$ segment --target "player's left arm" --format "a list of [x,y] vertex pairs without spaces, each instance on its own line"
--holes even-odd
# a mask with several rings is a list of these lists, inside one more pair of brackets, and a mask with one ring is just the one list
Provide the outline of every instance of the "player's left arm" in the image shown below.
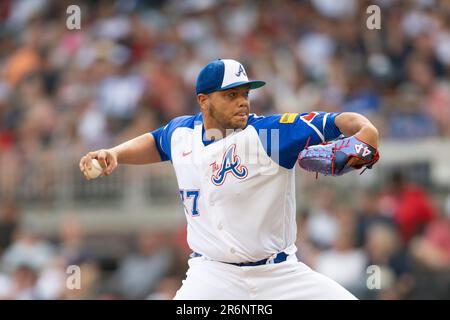
[[377,129],[367,118],[360,114],[352,112],[344,112],[336,116],[335,120],[335,124],[342,133],[346,136],[354,136],[372,146],[377,149],[378,147],[379,134]]

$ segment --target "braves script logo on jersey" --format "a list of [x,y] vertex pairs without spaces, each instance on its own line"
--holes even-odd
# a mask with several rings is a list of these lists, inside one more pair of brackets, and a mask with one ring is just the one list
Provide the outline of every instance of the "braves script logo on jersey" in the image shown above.
[[223,184],[228,174],[230,173],[239,179],[243,179],[247,177],[248,173],[248,170],[246,166],[241,165],[241,161],[240,157],[236,155],[236,145],[232,143],[227,149],[224,154],[221,165],[219,167],[215,162],[211,165],[213,170],[213,174],[211,180],[213,184],[219,186]]

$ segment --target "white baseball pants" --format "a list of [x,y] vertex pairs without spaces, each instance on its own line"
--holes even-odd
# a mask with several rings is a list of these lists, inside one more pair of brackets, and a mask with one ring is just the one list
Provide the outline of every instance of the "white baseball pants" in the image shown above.
[[352,294],[336,282],[325,276],[314,271],[304,264],[298,261],[295,255],[291,255],[285,262],[258,266],[241,267],[209,260],[204,257],[191,258],[188,262],[189,266],[186,277],[180,289],[176,292],[175,300],[303,300],[309,299],[332,300],[338,300],[357,299]]

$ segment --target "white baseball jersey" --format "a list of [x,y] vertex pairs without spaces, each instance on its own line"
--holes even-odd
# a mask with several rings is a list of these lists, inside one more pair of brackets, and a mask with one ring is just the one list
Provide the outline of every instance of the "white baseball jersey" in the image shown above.
[[152,132],[162,160],[170,160],[174,166],[187,221],[187,241],[192,250],[212,260],[233,263],[253,262],[266,258],[283,251],[289,254],[295,253],[296,227],[296,213],[294,169],[299,152],[308,144],[312,145],[337,138],[341,133],[334,123],[335,113],[313,112],[307,114],[288,113],[283,115],[259,116],[251,114],[245,129],[235,131],[223,138],[215,141],[206,141],[201,113],[191,116],[185,116],[174,119],[165,126]]

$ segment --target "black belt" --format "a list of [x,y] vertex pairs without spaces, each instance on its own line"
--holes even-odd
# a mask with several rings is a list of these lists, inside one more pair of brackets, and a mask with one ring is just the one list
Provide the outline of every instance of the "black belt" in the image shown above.
[[[255,262],[236,263],[222,262],[229,264],[242,267],[245,266],[258,266],[267,264],[270,258],[266,258]],[[286,260],[288,256],[285,252],[281,252],[277,254],[273,260],[273,264],[281,263],[282,262],[286,261]],[[194,251],[191,255],[191,257],[200,257],[203,255]]]

